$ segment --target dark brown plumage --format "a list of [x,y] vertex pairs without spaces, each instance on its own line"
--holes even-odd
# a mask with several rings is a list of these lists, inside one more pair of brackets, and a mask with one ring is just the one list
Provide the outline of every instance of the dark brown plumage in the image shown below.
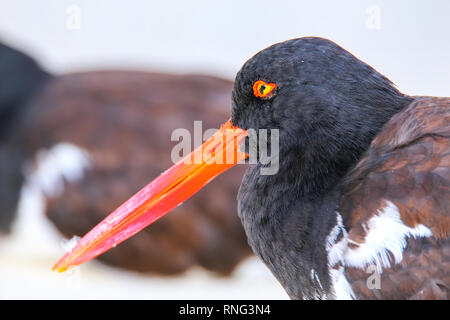
[[403,253],[403,260],[397,264],[394,263],[390,268],[384,268],[379,278],[379,288],[370,288],[366,283],[373,281],[369,278],[375,276],[375,269],[365,268],[347,267],[346,272],[347,278],[350,282],[355,295],[361,299],[372,299],[395,300],[405,299],[418,300],[445,300],[449,299],[450,269],[450,246],[448,241],[430,238],[425,239],[421,238],[417,239],[409,238],[407,241],[407,246]]
[[[219,127],[222,119],[228,117],[232,82],[209,76],[191,75],[181,76],[140,72],[114,71],[100,71],[56,76],[45,82],[40,90],[32,97],[8,136],[8,150],[20,150],[23,161],[35,159],[37,150],[51,148],[59,143],[69,143],[88,152],[90,164],[82,179],[76,182],[65,183],[63,194],[47,196],[47,216],[66,237],[84,234],[133,193],[172,164],[170,157],[171,149],[177,142],[171,142],[171,134],[174,129],[185,128],[192,132],[194,120],[203,120],[203,130]],[[245,235],[236,214],[235,198],[244,168],[240,167],[211,183],[210,188],[206,189],[177,209],[176,213],[156,223],[153,228],[148,229],[98,259],[108,264],[137,271],[164,274],[176,274],[198,265],[219,274],[229,275],[241,260],[250,255],[251,251],[246,242]]]
[[404,253],[404,259],[397,265],[391,255],[392,268],[384,268],[381,277],[381,285],[385,290],[368,290],[366,284],[368,274],[361,269],[347,268],[346,272],[356,294],[368,298],[394,299],[399,298],[422,299],[448,299],[450,287],[450,218],[449,214],[450,202],[450,98],[420,97],[390,120],[374,140],[366,154],[347,178],[354,185],[348,193],[342,197],[340,208],[348,234],[349,248],[358,249],[358,243],[364,243],[369,230],[369,220],[386,207],[386,201],[390,201],[397,207],[402,221],[410,228],[415,228],[421,224],[428,227],[433,234],[433,238],[408,239]]
[[352,230],[348,235],[356,240],[363,238],[365,233],[361,228],[361,223],[371,217],[378,210],[384,207],[386,199],[392,202],[399,208],[401,218],[407,226],[414,227],[419,224],[425,224],[438,239],[448,236],[450,229],[450,217],[447,212],[450,207],[450,192],[449,188],[450,172],[450,98],[429,98],[418,98],[401,112],[397,114],[386,124],[381,132],[373,141],[366,154],[348,176],[347,180],[356,185],[341,199],[341,208],[344,221]]

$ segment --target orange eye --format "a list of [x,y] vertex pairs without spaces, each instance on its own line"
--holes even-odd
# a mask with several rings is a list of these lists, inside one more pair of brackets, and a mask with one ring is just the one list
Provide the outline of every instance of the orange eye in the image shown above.
[[253,83],[253,92],[256,97],[263,98],[269,98],[273,96],[273,93],[271,96],[272,91],[278,86],[274,83],[267,83],[263,80],[259,80]]

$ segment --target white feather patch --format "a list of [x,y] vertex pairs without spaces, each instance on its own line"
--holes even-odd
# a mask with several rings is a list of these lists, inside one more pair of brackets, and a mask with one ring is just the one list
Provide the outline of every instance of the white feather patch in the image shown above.
[[381,273],[383,267],[391,267],[389,256],[389,252],[393,255],[395,263],[400,263],[403,258],[403,251],[407,244],[407,238],[411,236],[416,238],[419,237],[428,237],[432,236],[431,230],[425,226],[421,224],[414,228],[406,226],[401,219],[397,206],[388,200],[386,207],[381,210],[373,217],[367,223],[368,232],[363,243],[356,243],[360,246],[354,249],[348,248],[345,254],[345,264],[349,266],[363,268],[371,264],[375,264],[379,273]]
[[345,270],[342,266],[337,269],[330,269],[330,276],[331,278],[333,291],[335,299],[340,300],[351,300],[355,299],[355,295],[351,286],[345,276]]
[[313,269],[311,269],[311,280],[316,281],[319,286],[322,291],[323,289],[323,287],[319,278],[315,270]]
[[[328,255],[328,263],[334,298],[340,300],[350,300],[355,298],[355,296],[351,286],[348,282],[345,276],[345,270],[344,266],[345,260],[345,254],[348,244],[348,235],[343,224],[342,216],[336,211],[336,224],[330,232],[327,238],[326,248]],[[335,269],[336,263],[340,263],[343,265]],[[341,239],[337,242],[338,236],[342,233]]]
[[[347,247],[347,240],[348,236],[343,224],[342,218],[340,214],[337,211],[336,214],[337,223],[330,232],[327,238],[326,248],[328,255],[328,265],[331,267],[335,265],[336,263],[340,262],[344,263],[344,254]],[[336,242],[338,237],[341,232],[343,235],[340,241]]]
[[90,164],[88,152],[70,143],[57,143],[49,149],[42,149],[37,152],[35,168],[29,177],[31,183],[36,186],[48,196],[58,196],[64,191],[64,181],[71,182],[79,181],[83,176],[86,169],[90,167]]

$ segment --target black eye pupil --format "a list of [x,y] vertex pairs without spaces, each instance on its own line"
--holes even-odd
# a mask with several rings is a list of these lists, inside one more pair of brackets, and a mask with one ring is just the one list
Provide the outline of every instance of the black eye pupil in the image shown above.
[[259,88],[260,94],[264,94],[265,88],[266,88],[265,85],[261,85],[260,90]]

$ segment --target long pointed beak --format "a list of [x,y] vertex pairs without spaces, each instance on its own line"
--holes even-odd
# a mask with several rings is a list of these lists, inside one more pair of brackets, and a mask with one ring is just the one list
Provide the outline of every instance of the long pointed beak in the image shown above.
[[60,272],[67,270],[70,266],[79,265],[103,253],[137,233],[164,215],[197,192],[212,179],[241,161],[247,157],[246,153],[241,152],[239,146],[247,134],[245,130],[233,126],[230,119],[218,131],[201,146],[196,149],[189,155],[175,164],[146,186],[103,220],[80,240],[71,251],[66,254],[51,268]]

